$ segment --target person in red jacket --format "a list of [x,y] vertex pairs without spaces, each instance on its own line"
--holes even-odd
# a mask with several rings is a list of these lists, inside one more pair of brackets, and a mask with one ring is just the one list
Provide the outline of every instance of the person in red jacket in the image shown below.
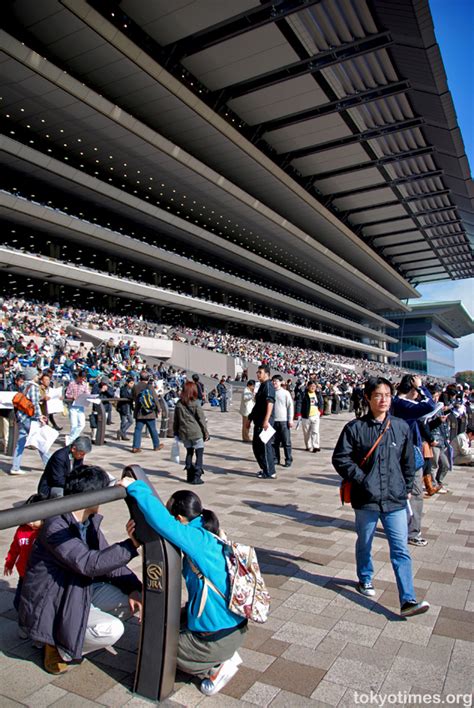
[[[11,576],[15,565],[19,576],[13,604],[18,613],[18,611],[23,581],[26,572],[27,564],[31,551],[43,521],[40,520],[31,522],[20,526],[16,531],[12,542],[6,557],[4,567],[4,576]],[[40,494],[34,494],[25,502],[29,504],[44,500],[44,496]]]

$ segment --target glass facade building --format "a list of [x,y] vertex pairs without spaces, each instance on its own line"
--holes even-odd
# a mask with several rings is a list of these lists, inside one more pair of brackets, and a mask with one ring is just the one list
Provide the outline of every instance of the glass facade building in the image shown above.
[[[431,303],[431,307],[414,305],[411,313],[386,314],[387,318],[391,320],[398,325],[399,329],[387,330],[390,335],[398,337],[398,343],[389,343],[389,349],[398,355],[395,361],[400,366],[427,375],[446,378],[452,378],[455,372],[454,354],[458,344],[455,335],[462,336],[470,332],[458,332],[455,316],[465,318],[467,314],[460,303]],[[459,304],[459,309],[455,308]]]

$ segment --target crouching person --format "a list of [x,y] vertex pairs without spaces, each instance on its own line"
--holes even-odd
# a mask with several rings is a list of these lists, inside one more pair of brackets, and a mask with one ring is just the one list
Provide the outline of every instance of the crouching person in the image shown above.
[[165,507],[153,494],[144,482],[124,478],[119,482],[136,501],[148,524],[169,541],[181,549],[184,555],[183,572],[188,594],[185,625],[180,633],[178,645],[177,668],[184,672],[202,678],[201,691],[206,695],[213,695],[219,692],[237,672],[242,661],[238,653],[247,629],[247,620],[229,610],[228,603],[230,592],[229,581],[222,544],[216,536],[219,532],[219,521],[212,511],[203,509],[199,497],[191,491],[184,490],[174,493]]
[[[109,546],[99,528],[102,518],[98,513],[98,507],[91,507],[49,518],[44,522],[31,554],[23,584],[19,610],[19,623],[31,640],[45,645],[44,666],[49,673],[60,674],[67,670],[69,662],[79,662],[84,654],[112,645],[122,636],[125,629],[121,619],[141,609],[141,582],[125,565],[137,555],[137,543],[131,538]],[[99,490],[109,485],[109,478],[105,470],[94,466],[83,466],[65,488],[65,494],[75,494]],[[126,527],[131,536],[130,521]]]

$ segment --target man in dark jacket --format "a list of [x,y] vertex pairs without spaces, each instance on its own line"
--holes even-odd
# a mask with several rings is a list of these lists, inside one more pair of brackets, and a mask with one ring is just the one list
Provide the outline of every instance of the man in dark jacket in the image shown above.
[[38,485],[38,493],[47,498],[63,497],[64,493],[64,489],[68,480],[76,475],[84,463],[85,455],[89,453],[92,449],[90,438],[86,436],[80,436],[74,440],[72,444],[58,449],[50,458],[47,463]]
[[164,445],[160,441],[156,426],[156,420],[158,416],[160,407],[159,400],[150,380],[150,374],[144,370],[140,373],[140,379],[138,383],[134,385],[132,394],[134,409],[135,425],[132,452],[137,453],[141,452],[141,440],[143,427],[146,426],[152,439],[154,451],[162,449]]
[[369,406],[369,413],[361,418],[353,420],[346,425],[341,433],[332,458],[333,465],[344,481],[351,483],[350,501],[355,511],[355,520],[357,536],[356,549],[356,559],[358,580],[357,590],[366,597],[376,596],[372,581],[374,570],[371,555],[371,548],[378,520],[382,523],[390,548],[390,556],[397,583],[401,607],[401,615],[405,617],[426,612],[429,608],[428,602],[416,602],[413,580],[412,564],[407,544],[408,536],[407,501],[410,497],[415,472],[413,446],[409,427],[404,421],[390,416],[392,386],[388,380],[380,377],[369,379],[365,386],[365,396]]
[[120,416],[120,429],[117,433],[117,439],[129,440],[127,433],[133,422],[133,396],[134,380],[131,376],[120,388],[120,399],[125,399],[119,401],[117,404],[117,410]]
[[224,376],[220,378],[220,382],[217,385],[216,389],[221,411],[222,413],[228,412],[227,403],[227,393],[226,380]]
[[[59,674],[67,670],[69,662],[80,660],[84,654],[114,644],[123,634],[124,626],[119,617],[128,613],[141,610],[141,582],[125,565],[137,555],[137,546],[128,523],[129,539],[109,546],[99,528],[102,518],[98,513],[98,506],[53,517],[44,522],[31,553],[26,574],[24,578],[19,610],[19,624],[32,640],[45,644],[44,666],[49,673]],[[66,493],[81,493],[105,488],[109,483],[108,474],[100,468],[84,466],[79,474],[66,488]]]
[[270,368],[266,365],[260,365],[257,371],[257,378],[260,384],[255,397],[255,404],[248,417],[249,423],[253,421],[254,427],[252,445],[255,457],[260,467],[260,472],[256,475],[260,478],[276,478],[274,452],[272,438],[265,443],[260,439],[260,434],[273,424],[274,418],[275,390],[270,379]]

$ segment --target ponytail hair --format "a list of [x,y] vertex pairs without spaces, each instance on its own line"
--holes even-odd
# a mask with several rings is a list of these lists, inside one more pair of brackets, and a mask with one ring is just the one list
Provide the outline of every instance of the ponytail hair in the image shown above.
[[182,516],[190,521],[202,515],[203,523],[203,528],[217,535],[219,532],[219,520],[215,513],[211,510],[203,509],[201,501],[197,494],[188,490],[179,490],[170,497],[166,505],[167,509],[173,517]]
[[216,535],[219,535],[220,526],[219,525],[219,521],[217,516],[212,510],[202,509],[203,528]]

